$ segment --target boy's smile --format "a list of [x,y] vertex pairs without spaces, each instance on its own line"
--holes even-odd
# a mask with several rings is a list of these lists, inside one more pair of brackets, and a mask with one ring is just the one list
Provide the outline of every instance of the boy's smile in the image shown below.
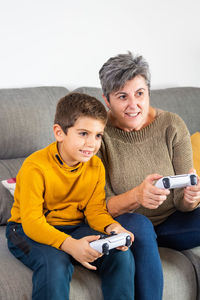
[[66,134],[63,131],[59,125],[57,124],[54,125],[54,132],[56,139],[58,142],[58,149],[61,156],[64,162],[69,166],[73,166],[81,162],[87,162],[91,157],[97,153],[100,147],[103,133],[105,125],[103,121],[89,117],[79,117],[74,126],[69,128]]

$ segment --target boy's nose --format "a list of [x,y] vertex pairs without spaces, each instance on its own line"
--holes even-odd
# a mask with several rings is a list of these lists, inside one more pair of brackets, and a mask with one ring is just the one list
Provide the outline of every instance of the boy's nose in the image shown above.
[[91,147],[95,147],[95,138],[90,136],[90,137],[87,138],[86,142],[87,146]]

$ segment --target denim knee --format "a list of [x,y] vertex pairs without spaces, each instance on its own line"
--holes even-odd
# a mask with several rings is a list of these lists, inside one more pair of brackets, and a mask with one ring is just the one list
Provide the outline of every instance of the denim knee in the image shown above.
[[148,218],[143,215],[136,213],[126,213],[115,218],[115,220],[119,222],[123,227],[130,231],[135,235],[135,239],[142,239],[143,241],[147,240],[147,242],[151,239],[155,240],[156,239],[156,235],[153,224],[152,223]]
[[48,278],[48,281],[53,281],[55,280],[56,282],[64,280],[68,279],[71,280],[72,275],[74,268],[71,262],[70,257],[67,253],[58,250],[56,253],[51,253],[58,249],[56,249],[52,248],[50,252],[43,255],[42,254],[37,263],[37,268],[41,270],[42,268],[44,276]]

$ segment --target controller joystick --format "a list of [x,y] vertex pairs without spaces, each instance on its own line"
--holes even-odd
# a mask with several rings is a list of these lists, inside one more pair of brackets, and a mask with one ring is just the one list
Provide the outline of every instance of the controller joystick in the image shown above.
[[130,247],[131,245],[131,237],[129,236],[126,237],[126,242],[125,246]]
[[105,242],[102,246],[102,253],[106,255],[110,254],[109,253],[109,245],[106,243]]

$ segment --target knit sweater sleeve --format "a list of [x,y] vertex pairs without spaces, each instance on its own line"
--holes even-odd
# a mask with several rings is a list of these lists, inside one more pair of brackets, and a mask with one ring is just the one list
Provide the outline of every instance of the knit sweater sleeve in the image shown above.
[[[169,151],[170,153],[175,174],[188,174],[189,170],[193,165],[192,154],[192,149],[190,137],[190,134],[183,120],[179,116],[175,114],[171,114],[171,126],[169,126],[167,134]],[[174,195],[173,198],[175,207],[179,210],[184,211],[185,209],[183,206],[183,195],[184,189],[176,189],[171,191]]]

